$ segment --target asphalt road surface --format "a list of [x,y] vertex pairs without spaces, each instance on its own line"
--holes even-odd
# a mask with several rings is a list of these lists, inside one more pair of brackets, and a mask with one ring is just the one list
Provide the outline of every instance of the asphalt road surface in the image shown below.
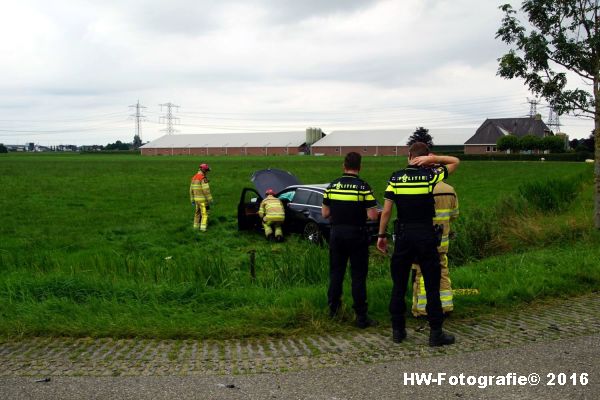
[[[361,365],[340,365],[295,372],[286,372],[240,375],[109,377],[53,377],[47,382],[35,382],[40,378],[26,377],[0,377],[0,399],[245,399],[401,399],[410,397],[432,399],[600,399],[600,333],[573,338],[523,344],[513,347],[421,358],[417,357],[405,360]],[[432,378],[444,378],[440,383],[417,383],[417,376],[412,373],[431,374]],[[530,384],[535,378],[536,373],[540,379],[537,385]],[[484,382],[480,376],[494,376]],[[527,383],[520,386],[518,378]]]

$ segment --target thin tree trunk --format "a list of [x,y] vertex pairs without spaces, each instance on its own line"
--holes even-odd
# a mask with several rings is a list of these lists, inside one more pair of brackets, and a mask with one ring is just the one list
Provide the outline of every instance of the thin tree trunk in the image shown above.
[[594,86],[595,114],[595,130],[594,134],[595,142],[595,165],[594,169],[595,173],[595,213],[594,215],[595,227],[600,230],[600,73],[596,73],[593,88]]

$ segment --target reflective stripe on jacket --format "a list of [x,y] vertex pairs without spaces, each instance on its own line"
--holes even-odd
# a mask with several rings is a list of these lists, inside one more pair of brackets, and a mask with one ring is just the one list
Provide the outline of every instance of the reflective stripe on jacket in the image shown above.
[[190,199],[192,202],[205,203],[212,202],[213,199],[211,194],[209,185],[208,180],[204,174],[199,172],[192,177],[190,188]]
[[259,210],[259,216],[267,222],[283,222],[285,218],[285,213],[283,205],[281,201],[277,198],[271,195],[270,195],[261,202]]
[[454,188],[444,182],[439,182],[435,187],[433,193],[435,204],[435,216],[433,220],[434,224],[443,226],[442,240],[440,245],[438,248],[438,252],[447,254],[449,245],[450,222],[456,219],[459,215],[458,200]]

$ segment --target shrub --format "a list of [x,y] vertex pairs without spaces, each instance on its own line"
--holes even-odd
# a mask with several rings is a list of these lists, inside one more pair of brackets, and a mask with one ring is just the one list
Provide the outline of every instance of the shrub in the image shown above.
[[497,147],[499,151],[504,151],[508,150],[515,151],[520,149],[520,141],[518,137],[514,135],[507,135],[498,139],[497,143]]
[[557,135],[553,136],[548,136],[541,139],[542,144],[544,149],[548,150],[552,153],[564,153],[566,149],[567,145],[566,137],[563,135]]
[[519,147],[520,149],[529,151],[542,149],[541,148],[543,147],[541,138],[537,136],[529,134],[519,138]]
[[492,244],[498,233],[498,219],[495,212],[491,210],[475,209],[466,217],[462,217],[453,225],[452,229],[455,235],[451,242],[449,249],[449,258],[454,265],[463,265],[470,261],[480,259],[490,255],[492,251]]
[[564,161],[571,162],[584,161],[587,159],[594,158],[593,153],[583,151],[581,152],[558,153],[544,154],[504,154],[500,153],[492,154],[466,154],[459,156],[462,161],[540,161],[540,158],[544,158],[547,161]]
[[519,187],[519,193],[531,206],[540,211],[564,211],[576,197],[582,182],[582,176],[578,176],[573,178],[551,179],[544,181],[536,181],[524,184]]
[[[505,197],[499,200],[495,207],[487,209],[473,209],[466,218],[461,217],[451,226],[455,236],[451,241],[449,252],[449,258],[453,265],[463,265],[471,261],[481,259],[510,250],[516,241],[524,242],[528,241],[537,242],[543,234],[543,230],[538,231],[532,222],[540,212],[546,213],[551,212],[558,213],[566,210],[578,194],[584,179],[584,175],[578,175],[570,178],[556,179],[549,179],[545,181],[528,183],[522,185],[518,187],[519,196]],[[515,226],[528,226],[527,230],[515,229]],[[530,235],[524,239],[523,235]]]

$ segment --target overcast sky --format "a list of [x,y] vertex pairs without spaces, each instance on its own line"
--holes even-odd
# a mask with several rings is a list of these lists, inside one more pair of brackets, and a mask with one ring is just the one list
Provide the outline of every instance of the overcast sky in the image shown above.
[[[508,49],[495,37],[502,15],[495,0],[238,0],[177,0],[163,1],[107,0],[23,0],[4,2],[0,16],[0,142],[11,144],[34,142],[45,145],[68,144],[105,144],[116,140],[131,141],[134,134],[133,106],[138,100],[143,106],[142,138],[145,142],[164,135],[158,118],[166,112],[158,104],[170,102],[180,106],[175,114],[181,120],[176,128],[182,133],[210,133],[302,130],[310,126],[320,127],[326,132],[340,129],[389,128],[442,127],[477,127],[487,118],[516,117],[529,115],[528,97],[532,98],[520,80],[507,81],[496,76],[497,60]],[[561,116],[562,130],[574,137],[588,136],[593,127],[593,121]],[[548,117],[548,108],[542,103],[538,108],[545,121]]]

